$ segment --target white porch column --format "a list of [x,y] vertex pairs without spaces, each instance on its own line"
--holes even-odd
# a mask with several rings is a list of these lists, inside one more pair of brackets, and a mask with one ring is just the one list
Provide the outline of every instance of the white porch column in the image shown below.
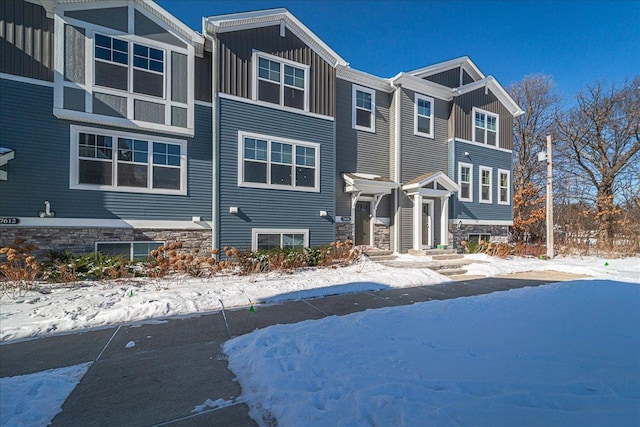
[[422,249],[422,244],[421,239],[422,235],[421,230],[422,200],[422,196],[419,194],[415,194],[413,197],[414,201],[413,212],[413,249],[418,251]]
[[441,236],[440,240],[442,245],[448,245],[448,205],[449,195],[441,197],[441,217],[440,221],[441,227]]

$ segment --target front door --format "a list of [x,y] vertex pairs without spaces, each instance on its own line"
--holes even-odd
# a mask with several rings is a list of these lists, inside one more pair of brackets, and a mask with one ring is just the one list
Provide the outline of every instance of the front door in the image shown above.
[[424,203],[422,204],[421,221],[421,242],[422,248],[430,248],[432,244],[431,239],[431,225],[430,208],[430,204]]
[[354,236],[356,245],[371,245],[370,230],[370,222],[371,218],[370,211],[371,203],[367,201],[365,202],[357,202],[355,210],[355,229]]

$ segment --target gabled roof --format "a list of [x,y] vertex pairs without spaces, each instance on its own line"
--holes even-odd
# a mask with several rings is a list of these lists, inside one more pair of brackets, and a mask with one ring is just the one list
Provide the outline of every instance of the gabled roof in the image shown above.
[[[201,55],[204,48],[204,37],[190,28],[185,24],[153,1],[137,0],[133,0],[136,5],[150,14],[160,21],[195,47],[197,55]],[[54,14],[57,6],[85,4],[89,5],[93,3],[94,8],[104,8],[117,6],[117,2],[105,2],[102,0],[40,0],[40,2],[45,9],[48,16]],[[122,1],[123,6],[127,4],[127,1]]]
[[484,87],[490,89],[498,99],[509,111],[515,118],[525,113],[508,93],[497,81],[493,76],[489,76],[481,80],[463,86],[454,90],[454,96],[459,96]]
[[402,72],[388,80],[394,85],[400,85],[414,91],[425,94],[432,95],[444,100],[450,101],[453,97],[453,93],[452,89],[440,84],[436,83],[416,77],[410,74]]
[[402,190],[416,190],[422,188],[427,185],[431,183],[438,184],[443,187],[448,191],[459,191],[460,189],[459,185],[448,177],[444,172],[440,171],[435,172],[430,172],[419,176],[414,179],[409,181],[402,186]]
[[475,80],[479,80],[485,78],[485,76],[467,55],[432,65],[411,71],[406,73],[422,78],[443,72],[454,68],[461,67]]
[[285,8],[278,8],[266,10],[205,17],[203,20],[203,31],[207,34],[212,34],[284,24],[288,29],[316,52],[326,61],[335,67],[339,65],[346,66],[347,62],[342,58],[299,20]]
[[389,80],[346,66],[338,66],[336,76],[348,81],[375,89],[387,92],[392,92],[393,88]]
[[390,194],[392,190],[398,188],[399,184],[393,181],[389,178],[376,175],[357,173],[343,173],[342,175],[347,187],[345,192],[369,194]]

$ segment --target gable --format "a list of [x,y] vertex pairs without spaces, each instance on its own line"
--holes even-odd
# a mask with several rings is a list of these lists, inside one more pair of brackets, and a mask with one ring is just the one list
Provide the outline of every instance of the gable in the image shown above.
[[64,11],[64,16],[108,28],[123,32],[128,32],[128,9],[127,5],[122,7],[104,8],[93,9],[77,10]]
[[181,41],[169,32],[137,10],[135,10],[134,23],[134,31],[135,35],[160,42],[165,43],[184,48],[186,48],[186,44]]

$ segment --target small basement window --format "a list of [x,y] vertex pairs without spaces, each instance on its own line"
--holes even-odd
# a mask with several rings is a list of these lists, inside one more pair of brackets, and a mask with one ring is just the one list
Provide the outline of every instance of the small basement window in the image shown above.
[[112,256],[116,256],[120,255],[130,260],[142,260],[149,256],[151,251],[164,245],[164,242],[155,241],[135,242],[124,242],[119,241],[115,242],[96,242],[95,247],[96,252],[100,252],[104,255]]
[[279,248],[282,249],[300,249],[305,247],[309,247],[309,233],[308,229],[252,229],[252,251],[263,250],[267,250]]
[[481,241],[489,242],[491,238],[491,234],[489,233],[476,233],[474,234],[468,234],[467,239],[468,242],[472,242],[477,244]]

